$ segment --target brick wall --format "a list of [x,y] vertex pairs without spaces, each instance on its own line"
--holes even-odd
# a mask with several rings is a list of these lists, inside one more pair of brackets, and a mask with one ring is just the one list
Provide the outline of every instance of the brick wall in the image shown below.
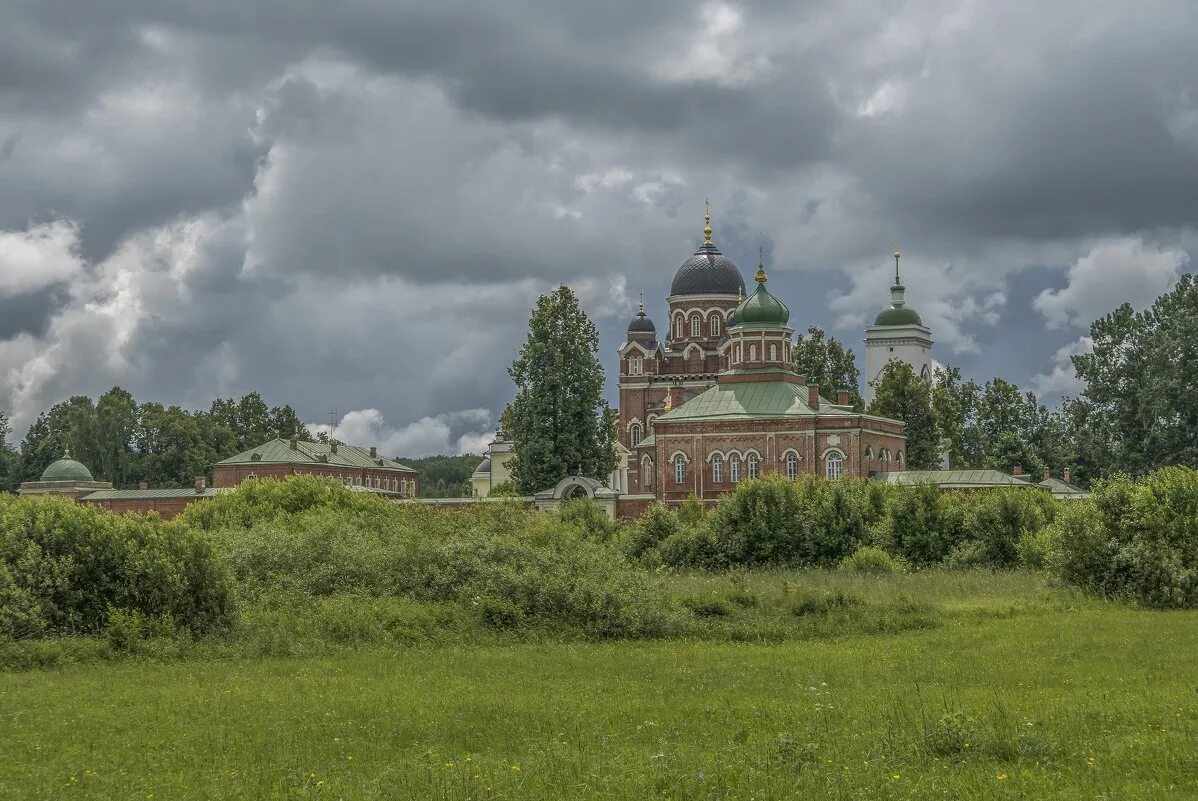
[[213,486],[220,488],[234,487],[250,477],[283,479],[293,475],[309,475],[325,477],[340,481],[348,479],[351,484],[384,488],[390,486],[384,482],[408,481],[415,486],[415,491],[407,494],[413,497],[419,496],[418,475],[414,473],[403,473],[392,470],[315,465],[271,464],[252,464],[218,465],[214,468]]

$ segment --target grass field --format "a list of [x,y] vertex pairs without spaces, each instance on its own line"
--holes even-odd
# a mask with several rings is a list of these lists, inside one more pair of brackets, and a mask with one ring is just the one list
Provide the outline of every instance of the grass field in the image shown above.
[[[1048,587],[1036,575],[933,573],[877,578],[817,573],[733,577],[679,576],[670,580],[681,598],[735,598],[706,618],[699,637],[668,641],[363,648],[320,658],[129,662],[0,675],[0,799],[532,798],[603,799],[681,798],[944,799],[1198,799],[1198,613],[1144,611],[1086,600]],[[795,599],[837,590],[859,600],[858,609],[795,615]]]

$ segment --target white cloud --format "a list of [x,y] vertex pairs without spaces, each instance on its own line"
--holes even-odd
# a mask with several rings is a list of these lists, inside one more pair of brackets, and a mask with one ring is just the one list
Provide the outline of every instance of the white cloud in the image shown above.
[[434,455],[482,454],[493,437],[491,427],[492,415],[489,409],[467,409],[426,417],[399,427],[389,425],[379,410],[371,408],[347,412],[335,426],[324,424],[307,424],[314,434],[323,432],[343,442],[363,447],[377,446],[382,454],[404,458],[417,458]]
[[1052,358],[1052,367],[1048,372],[1035,375],[1031,380],[1032,388],[1043,402],[1051,402],[1067,395],[1077,395],[1085,388],[1085,384],[1077,376],[1070,359],[1071,356],[1089,352],[1092,348],[1093,342],[1088,336],[1084,336],[1059,348]]
[[80,274],[85,269],[78,251],[78,227],[70,221],[56,221],[32,226],[23,231],[0,231],[0,294],[17,294],[35,291],[72,278]]
[[1033,306],[1045,319],[1051,329],[1078,325],[1085,326],[1127,301],[1136,309],[1144,309],[1175,283],[1188,258],[1184,251],[1171,248],[1159,249],[1137,238],[1127,237],[1098,244],[1068,267],[1067,284],[1063,289],[1046,289],[1033,300]]
[[737,7],[723,2],[708,2],[699,11],[699,31],[687,31],[685,35],[689,44],[680,56],[670,48],[664,48],[669,55],[656,63],[655,72],[659,77],[675,82],[712,82],[726,86],[743,86],[756,80],[768,67],[768,59],[748,49],[743,29],[743,12]]

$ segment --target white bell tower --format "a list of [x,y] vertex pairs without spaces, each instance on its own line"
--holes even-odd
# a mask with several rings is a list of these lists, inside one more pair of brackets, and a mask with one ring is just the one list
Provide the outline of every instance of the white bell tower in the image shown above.
[[891,305],[880,312],[872,325],[866,329],[865,346],[866,355],[865,404],[871,403],[876,395],[874,386],[886,364],[891,361],[900,361],[909,364],[917,375],[928,381],[932,381],[932,331],[924,325],[918,313],[905,303],[905,288],[900,281],[899,270],[900,253],[897,249],[894,253],[895,265],[895,281],[891,288]]

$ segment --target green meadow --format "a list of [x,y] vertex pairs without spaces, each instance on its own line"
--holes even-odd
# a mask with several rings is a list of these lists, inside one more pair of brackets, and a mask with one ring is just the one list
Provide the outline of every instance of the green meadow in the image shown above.
[[692,610],[695,626],[676,638],[597,641],[576,636],[463,636],[460,643],[323,642],[306,656],[250,656],[243,644],[166,658],[143,656],[0,674],[0,799],[162,799],[723,799],[1195,799],[1198,791],[1198,611],[1148,611],[1057,588],[1036,572],[934,571],[878,576],[826,571],[662,575],[668,594]]

